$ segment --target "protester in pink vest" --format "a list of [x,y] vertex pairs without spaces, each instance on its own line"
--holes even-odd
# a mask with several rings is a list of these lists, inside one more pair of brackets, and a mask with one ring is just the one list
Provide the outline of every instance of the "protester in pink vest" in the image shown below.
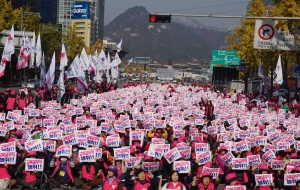
[[[142,169],[140,168],[135,171],[131,171],[129,176],[128,174],[125,180],[125,185],[127,188],[127,190],[129,186],[130,188],[131,186],[132,190],[154,190],[154,189],[151,182],[147,180],[146,179],[145,171]],[[135,178],[134,176],[135,173]],[[151,177],[153,177],[152,175]]]
[[16,91],[14,90],[12,90],[10,96],[8,97],[6,105],[7,105],[6,109],[7,111],[11,111],[15,109],[16,95]]
[[17,103],[19,111],[20,110],[24,110],[25,106],[26,108],[28,104],[28,101],[26,95],[24,91],[22,91],[20,97],[17,98]]
[[235,174],[236,173],[228,173],[230,174],[226,175],[226,183],[225,181],[226,186],[221,190],[226,190],[227,185],[228,187],[231,186],[240,186],[240,185],[237,180],[237,178]]
[[[25,162],[23,161],[17,168],[17,169],[16,173],[20,176],[24,175],[24,178],[17,178],[18,183],[22,185],[23,187],[32,188],[39,187],[40,185],[41,179],[40,181],[41,175],[41,173],[36,171],[25,171]],[[27,157],[30,158],[35,158],[37,155],[35,151],[30,151]]]
[[69,158],[65,157],[60,157],[56,159],[56,163],[55,161],[55,157],[53,157],[50,163],[50,167],[55,167],[50,179],[51,183],[52,183],[58,188],[64,188],[66,183],[67,184],[70,185],[74,183],[74,179],[72,174],[71,167],[74,168],[75,166],[74,162],[67,159]]
[[116,167],[112,165],[108,167],[108,174],[107,179],[103,181],[102,189],[105,190],[122,190],[123,188],[123,186],[118,179],[118,171]]
[[[272,190],[276,188],[277,188],[274,182],[273,183],[272,181],[271,186],[255,186],[255,188],[253,189],[258,190]],[[261,164],[259,167],[260,174],[269,174],[271,173],[267,165],[265,164]]]
[[194,177],[194,179],[192,183],[191,182],[191,186],[190,190],[215,190],[215,188],[214,184],[212,180],[212,177],[205,171],[204,171],[201,176],[199,182],[199,184],[197,184],[197,177]]
[[16,179],[12,179],[12,177],[11,176],[15,174],[9,174],[12,173],[12,170],[10,166],[6,163],[3,164],[0,164],[0,180],[10,180],[8,185],[8,189],[11,189],[13,185],[14,186],[17,182]]
[[170,175],[170,181],[164,184],[162,188],[161,185],[162,187],[162,177],[160,180],[159,186],[158,190],[166,190],[171,189],[182,190],[186,190],[185,186],[180,182],[178,181],[179,179],[179,172],[177,171],[172,171]]

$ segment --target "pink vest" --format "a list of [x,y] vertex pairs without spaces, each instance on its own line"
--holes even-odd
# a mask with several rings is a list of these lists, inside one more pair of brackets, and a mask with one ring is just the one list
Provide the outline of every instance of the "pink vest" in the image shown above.
[[14,105],[16,100],[16,98],[13,98],[9,97],[7,101],[7,110],[13,110],[14,109]]
[[[74,183],[74,179],[72,175],[71,169],[69,165],[70,160],[69,162],[68,160],[67,165],[67,171],[68,175],[72,182],[73,183]],[[56,160],[57,164],[51,176],[52,177],[54,177],[56,173],[60,166],[60,162],[58,158]]]
[[23,99],[19,98],[18,101],[19,106],[18,104],[19,109],[23,110],[26,106],[26,99],[25,98]]
[[117,190],[118,188],[119,182],[117,178],[115,178],[112,183],[111,185],[110,185],[108,180],[105,180],[103,185],[103,189],[106,190]]
[[204,183],[200,183],[198,186],[198,188],[199,190],[214,190],[215,188],[213,183],[209,183],[207,189],[205,189],[204,185],[202,184]]
[[24,171],[25,175],[26,175],[25,180],[27,183],[30,183],[36,180],[36,177],[34,173],[32,173],[34,172]]
[[139,190],[148,189],[151,184],[148,182],[144,184],[142,184],[136,180],[135,179],[134,184],[133,190]]
[[173,182],[167,182],[166,189],[171,190],[182,190],[184,186],[182,183],[178,182],[176,182],[178,183],[174,186]]
[[89,174],[86,169],[86,165],[83,165],[82,168],[82,176],[84,179],[93,180],[95,173],[95,167],[92,165],[90,169],[90,170]]
[[0,179],[2,179],[6,178],[11,179],[11,177],[7,171],[4,165],[2,163],[0,166]]

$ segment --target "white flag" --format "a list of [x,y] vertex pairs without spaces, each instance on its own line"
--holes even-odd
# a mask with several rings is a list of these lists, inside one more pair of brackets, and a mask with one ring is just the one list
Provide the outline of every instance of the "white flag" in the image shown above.
[[45,68],[45,62],[44,53],[43,53],[41,65],[40,70],[41,70],[40,75],[40,87],[44,86],[43,87],[46,85],[45,84],[46,71]]
[[118,53],[116,53],[114,61],[111,63],[111,74],[114,79],[117,79],[119,74],[119,70],[118,66],[121,62],[120,57],[119,59]]
[[133,62],[133,58],[132,58],[128,60],[128,63],[126,67],[128,67],[130,64],[131,63]]
[[84,47],[83,48],[80,56],[80,60],[83,66],[84,71],[85,70],[88,70],[89,66],[89,60]]
[[64,70],[64,67],[67,66],[68,60],[64,44],[62,44],[62,47],[60,59],[60,70]]
[[60,74],[57,84],[57,85],[59,89],[58,90],[57,99],[60,103],[61,101],[61,99],[63,95],[65,92],[64,77],[64,71],[61,71]]
[[96,67],[97,63],[95,59],[94,60],[93,56],[89,55],[89,73],[90,75],[92,71],[94,74],[95,76],[96,74]]
[[31,54],[31,44],[29,38],[27,34],[25,36],[25,30],[23,31],[22,42],[22,46],[20,50],[20,54],[19,55],[16,69],[18,70],[24,68],[25,68],[29,65],[28,64],[27,62]]
[[52,89],[53,81],[54,83],[55,71],[55,52],[54,52],[50,66],[48,71],[46,75],[45,86],[46,86],[46,90],[50,90]]
[[260,61],[258,69],[258,76],[264,78],[264,74],[261,61]]
[[41,43],[40,34],[39,32],[38,37],[35,49],[36,55],[36,66],[39,67],[42,61],[42,52]]
[[102,50],[99,55],[99,58],[100,62],[99,60],[98,70],[101,70],[99,69],[104,70],[109,68],[109,66],[108,61],[103,50]]
[[2,57],[0,65],[0,77],[4,75],[5,71],[5,68],[8,60],[9,62],[11,59],[11,54],[14,54],[14,25],[12,25],[11,31],[6,41],[4,48]]
[[33,37],[31,41],[31,48],[30,63],[29,68],[33,68],[34,64],[34,60],[35,50],[35,45],[36,47],[35,42],[35,33],[34,31]]
[[108,69],[109,68],[111,68],[111,61],[110,56],[108,51],[107,60]]
[[119,52],[123,49],[121,49],[122,43],[122,38],[120,42],[117,46],[117,52]]
[[274,82],[277,84],[281,85],[283,82],[283,76],[281,62],[281,57],[279,56],[277,64],[275,71],[275,77]]
[[70,66],[66,72],[65,71],[66,77],[67,79],[77,77],[82,76],[82,73],[84,73],[81,66],[80,60],[78,56],[79,55],[77,55]]

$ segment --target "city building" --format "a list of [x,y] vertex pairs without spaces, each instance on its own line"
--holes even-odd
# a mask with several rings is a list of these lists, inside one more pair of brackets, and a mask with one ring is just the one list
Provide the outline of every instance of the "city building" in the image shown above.
[[58,9],[58,0],[15,0],[11,0],[13,8],[18,8],[26,6],[31,7],[31,11],[33,12],[40,13],[42,23],[51,23],[56,24],[58,20],[57,21]]
[[[82,1],[74,0],[59,0],[58,23],[62,25],[62,32],[66,31],[68,27],[75,23],[80,23],[81,26],[78,26],[78,30],[76,29],[77,33],[81,36],[85,36],[85,37],[89,36],[89,40],[85,39],[86,45],[89,47],[97,41],[97,39],[103,39],[104,21],[104,16],[105,0],[86,0]],[[79,12],[82,11],[80,7],[75,7],[80,5],[81,4],[85,7],[85,11],[89,14],[80,14],[86,12]],[[83,25],[85,26],[85,30],[84,35],[82,29]],[[84,17],[78,18],[79,15],[85,16]],[[79,8],[80,10],[77,11],[77,8]],[[91,21],[86,21],[89,19]]]

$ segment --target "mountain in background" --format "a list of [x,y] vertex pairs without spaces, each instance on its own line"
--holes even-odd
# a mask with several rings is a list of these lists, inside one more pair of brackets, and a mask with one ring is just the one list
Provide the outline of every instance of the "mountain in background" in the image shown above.
[[170,23],[163,24],[159,23],[149,23],[149,13],[145,7],[137,6],[129,9],[117,17],[104,28],[104,36],[109,38],[117,42],[119,42],[122,37],[123,41],[123,45],[129,49],[130,53],[129,57],[139,56],[141,57],[146,55],[150,57],[150,59],[162,63],[166,62],[170,58],[175,62],[191,61],[194,59],[211,59],[211,54],[213,49],[219,49],[220,47],[225,45],[225,37],[228,33],[205,28],[196,24],[184,25],[179,23],[173,22],[173,17]]
[[225,28],[220,28],[212,26],[207,26],[203,24],[197,20],[188,18],[189,17],[181,16],[175,16],[177,17],[172,17],[172,20],[170,21],[174,22],[179,23],[187,27],[192,27],[197,28],[197,27],[206,29],[210,29],[222,32],[226,32],[229,30]]

